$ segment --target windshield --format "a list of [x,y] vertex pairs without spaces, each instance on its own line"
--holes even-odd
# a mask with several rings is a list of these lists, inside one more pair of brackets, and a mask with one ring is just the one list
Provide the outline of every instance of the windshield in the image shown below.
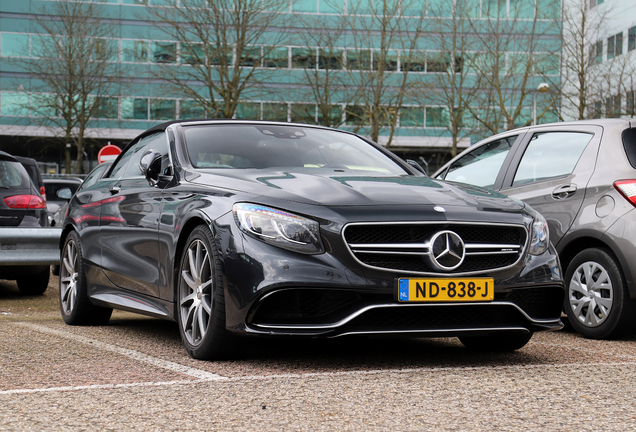
[[8,189],[11,188],[29,188],[31,181],[26,172],[18,162],[0,160],[0,188]]
[[241,125],[218,125],[188,126],[184,127],[187,150],[192,163],[197,168],[234,169],[263,169],[276,168],[318,170],[323,169],[372,172],[389,175],[402,175],[409,174],[395,162],[371,145],[356,136],[335,131],[293,126],[271,125]]

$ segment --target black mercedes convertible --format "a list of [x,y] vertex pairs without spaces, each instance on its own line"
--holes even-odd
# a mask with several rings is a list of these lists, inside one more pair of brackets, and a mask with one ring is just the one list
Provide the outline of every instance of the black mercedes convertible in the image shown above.
[[430,179],[414,165],[358,135],[317,126],[253,121],[208,120],[164,123],[145,132],[131,142],[107,171],[88,178],[70,201],[61,237],[60,308],[64,321],[70,325],[106,324],[114,308],[177,321],[187,353],[198,359],[225,358],[241,341],[240,336],[343,337],[350,335],[409,335],[419,337],[458,337],[469,349],[514,350],[525,346],[534,332],[560,329],[564,290],[558,259],[550,241],[545,219],[526,204],[485,189]]

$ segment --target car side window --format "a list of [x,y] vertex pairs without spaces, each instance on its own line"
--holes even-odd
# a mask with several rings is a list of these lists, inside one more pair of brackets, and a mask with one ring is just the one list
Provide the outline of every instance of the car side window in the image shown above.
[[506,157],[518,135],[508,137],[493,141],[479,147],[460,158],[451,165],[445,177],[446,180],[466,183],[486,188],[492,188],[502,165]]
[[567,175],[572,173],[584,150],[592,139],[594,134],[579,132],[546,132],[544,133],[537,133],[533,135],[522,157],[515,175],[512,186],[517,186]]
[[100,164],[95,168],[93,170],[86,178],[82,184],[81,187],[82,190],[90,187],[98,181],[102,176],[105,170],[108,169],[109,165]]
[[136,143],[127,148],[127,149],[121,157],[116,163],[113,167],[108,177],[112,179],[117,179],[121,178],[125,171],[129,161],[135,148],[137,147],[138,143]]
[[132,155],[124,176],[126,178],[137,177],[142,175],[139,165],[140,160],[146,150],[153,148],[163,154],[167,152],[167,146],[165,134],[164,132],[159,132],[142,138],[133,150]]

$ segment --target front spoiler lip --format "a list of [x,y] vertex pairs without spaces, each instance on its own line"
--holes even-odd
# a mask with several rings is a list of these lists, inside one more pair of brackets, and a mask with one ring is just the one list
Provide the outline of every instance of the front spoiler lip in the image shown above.
[[[308,325],[302,324],[289,325],[283,324],[250,324],[257,330],[289,332],[287,331],[306,331],[310,330],[319,331],[326,331],[340,328],[359,316],[373,309],[403,307],[418,307],[423,308],[435,306],[435,307],[474,306],[480,306],[489,305],[514,307],[526,318],[531,325],[546,326],[551,327],[557,325],[563,326],[559,318],[553,319],[536,319],[532,318],[522,309],[517,305],[511,302],[505,301],[495,301],[491,302],[459,303],[438,303],[416,304],[411,303],[407,304],[391,303],[370,305],[360,309],[339,321],[334,323],[322,324],[317,325],[313,324]],[[410,331],[380,331],[366,332],[364,333],[406,333]],[[455,331],[454,329],[450,330],[430,330],[432,332],[449,331]],[[411,332],[417,332],[426,333],[428,330],[415,330]]]

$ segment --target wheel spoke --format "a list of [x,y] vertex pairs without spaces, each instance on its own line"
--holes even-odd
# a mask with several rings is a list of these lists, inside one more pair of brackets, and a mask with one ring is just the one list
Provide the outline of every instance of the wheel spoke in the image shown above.
[[203,306],[202,308],[201,305],[198,308],[198,320],[197,318],[200,333],[200,337],[203,338],[205,335],[207,328],[206,330],[206,325],[205,320],[203,314]]
[[181,299],[180,304],[182,306],[186,306],[187,303],[192,302],[196,299],[196,291],[195,293],[191,293],[191,294]]
[[191,289],[195,293],[197,289],[197,285],[195,281],[191,276],[189,272],[184,270],[183,272],[182,270],[182,278]]

